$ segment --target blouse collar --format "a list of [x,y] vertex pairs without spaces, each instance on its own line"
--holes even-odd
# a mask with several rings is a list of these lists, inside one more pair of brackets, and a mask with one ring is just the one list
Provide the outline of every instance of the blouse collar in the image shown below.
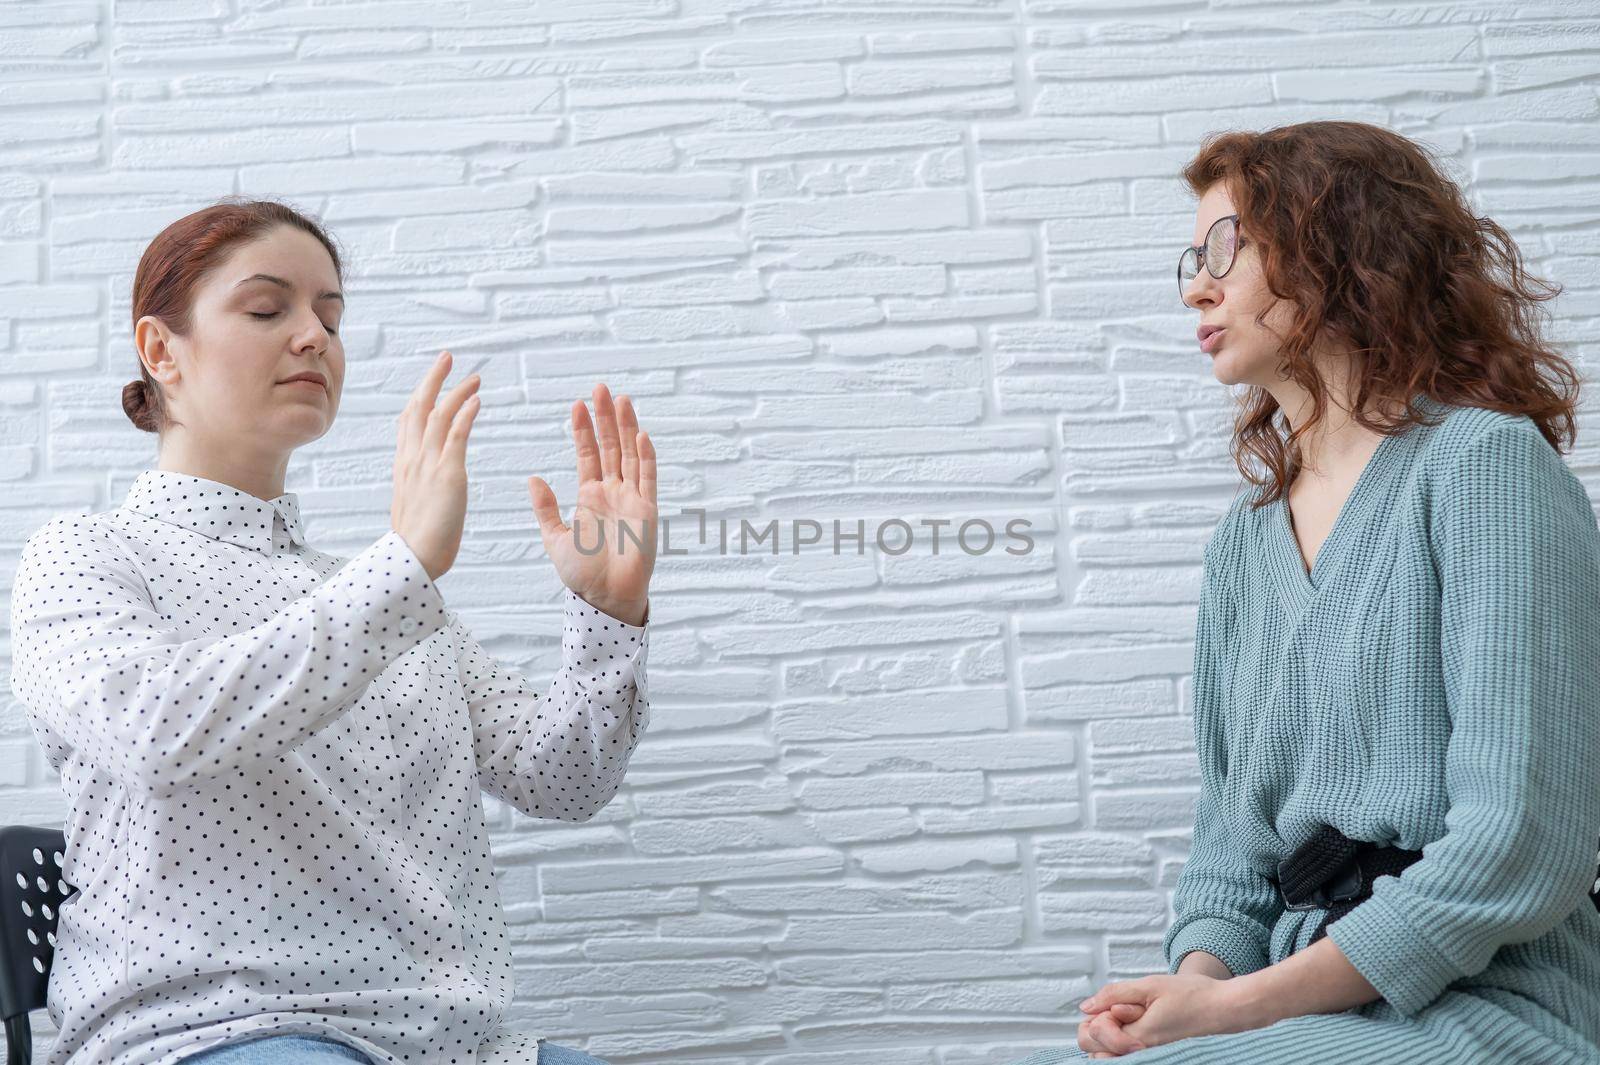
[[298,545],[305,545],[297,493],[286,492],[268,501],[224,483],[193,475],[158,469],[147,469],[135,478],[124,501],[123,508],[184,527],[194,532],[267,554],[272,550],[273,513],[281,515],[291,540]]

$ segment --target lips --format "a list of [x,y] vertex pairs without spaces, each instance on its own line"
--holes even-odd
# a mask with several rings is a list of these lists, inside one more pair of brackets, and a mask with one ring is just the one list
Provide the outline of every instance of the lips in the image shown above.
[[1220,334],[1224,331],[1223,327],[1212,325],[1202,325],[1197,331],[1197,337],[1199,341],[1201,350],[1209,354],[1220,344]]
[[292,383],[302,381],[313,383],[319,385],[326,391],[327,385],[327,381],[322,375],[314,372],[301,372],[279,383]]

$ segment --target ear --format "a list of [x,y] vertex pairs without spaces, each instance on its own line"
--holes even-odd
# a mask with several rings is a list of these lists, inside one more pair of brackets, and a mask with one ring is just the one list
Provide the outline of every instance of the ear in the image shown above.
[[175,354],[171,346],[172,333],[164,322],[152,315],[146,315],[136,323],[133,334],[134,344],[140,360],[152,378],[164,385],[172,384],[179,379],[180,373]]

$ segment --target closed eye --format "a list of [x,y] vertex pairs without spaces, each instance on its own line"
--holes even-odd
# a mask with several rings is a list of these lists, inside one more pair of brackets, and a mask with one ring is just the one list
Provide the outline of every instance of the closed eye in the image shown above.
[[[270,319],[276,316],[278,312],[247,312],[251,316],[260,320]],[[335,327],[324,325],[330,334],[337,335],[338,331]]]

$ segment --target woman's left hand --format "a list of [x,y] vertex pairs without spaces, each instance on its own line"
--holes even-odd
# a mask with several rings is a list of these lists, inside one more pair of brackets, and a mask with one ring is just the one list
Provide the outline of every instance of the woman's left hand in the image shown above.
[[1100,1011],[1092,1014],[1078,1025],[1078,1046],[1092,1059],[1112,1058],[1144,1048],[1138,1042],[1125,1034],[1123,1027],[1143,1015],[1144,1007],[1129,1003],[1115,1003]]
[[598,441],[583,400],[574,401],[571,414],[578,476],[577,498],[571,527],[562,522],[554,491],[540,476],[529,477],[530,496],[545,548],[565,585],[591,605],[628,624],[643,625],[648,613],[648,586],[656,555],[656,457],[651,440],[639,427],[630,399],[623,395],[615,406],[604,382],[594,386],[595,419],[599,429]]
[[1159,974],[1138,979],[1107,984],[1079,1006],[1086,1014],[1096,1014],[1119,1002],[1144,1006],[1143,1016],[1121,1025],[1123,1032],[1144,1047],[1156,1046],[1195,1036],[1245,1031],[1258,1026],[1248,1016],[1238,999],[1233,980],[1219,980],[1208,976]]

